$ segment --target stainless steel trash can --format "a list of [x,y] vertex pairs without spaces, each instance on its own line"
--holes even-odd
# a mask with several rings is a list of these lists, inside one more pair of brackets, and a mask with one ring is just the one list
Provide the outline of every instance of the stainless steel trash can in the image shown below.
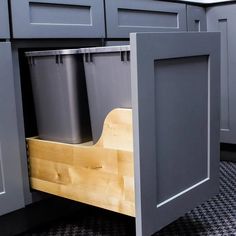
[[101,136],[104,120],[109,112],[115,108],[131,108],[131,85],[130,62],[130,46],[113,46],[111,47],[107,47],[85,48],[77,50],[79,53],[83,54],[84,62],[85,73],[88,95],[91,122],[93,141],[97,142],[100,136]]
[[83,61],[82,56],[77,53],[77,50],[71,49],[73,50],[61,50],[41,51],[27,52],[26,55],[29,63],[32,83],[32,86],[36,115],[39,137],[43,139],[71,143],[78,143],[85,142],[92,139],[87,97],[86,82],[84,76]]

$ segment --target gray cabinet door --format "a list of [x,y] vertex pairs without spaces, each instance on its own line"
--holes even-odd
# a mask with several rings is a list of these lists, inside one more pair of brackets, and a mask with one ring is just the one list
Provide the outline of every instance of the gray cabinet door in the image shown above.
[[207,31],[206,17],[206,13],[205,8],[197,6],[189,5],[187,7],[187,23],[188,31],[196,31],[198,32],[203,31]]
[[8,8],[8,4],[7,0],[0,0],[0,38],[10,38],[9,27],[9,23]]
[[16,112],[14,92],[13,75],[11,49],[10,43],[1,42],[0,45],[0,90],[0,216],[11,211],[24,207],[24,202],[23,189],[21,168],[19,147],[18,138],[18,130],[16,116]]
[[104,8],[103,0],[19,0],[11,0],[12,19],[13,35],[14,38],[100,38],[105,37]]
[[148,236],[176,219],[218,192],[219,139],[220,102],[219,98],[220,88],[220,38],[219,33],[135,33],[131,35],[131,61],[132,97],[134,132],[134,141],[135,183],[137,235]]
[[186,4],[164,2],[153,0],[105,0],[106,13],[107,38],[128,38],[130,32],[146,32],[181,31],[186,31]]
[[221,31],[221,142],[225,143],[229,143],[236,144],[236,85],[236,68],[235,64],[236,60],[236,29],[235,25],[236,19],[236,4],[233,5],[215,6],[207,9],[207,19],[208,31]]

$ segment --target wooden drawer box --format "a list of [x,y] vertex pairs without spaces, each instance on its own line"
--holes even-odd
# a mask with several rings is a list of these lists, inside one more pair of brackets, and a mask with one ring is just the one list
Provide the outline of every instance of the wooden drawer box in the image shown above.
[[32,188],[45,192],[100,207],[131,216],[135,216],[134,193],[134,173],[132,143],[132,117],[131,110],[114,110],[106,119],[102,137],[96,145],[87,144],[77,145],[65,144],[35,139],[28,139],[28,148],[30,168],[30,178]]
[[188,31],[196,31],[198,32],[203,31],[207,31],[206,13],[206,11],[204,7],[196,6],[192,5],[188,5],[187,8],[187,23]]
[[101,38],[105,37],[104,9],[103,0],[20,0],[11,0],[12,19],[13,35],[14,38]]

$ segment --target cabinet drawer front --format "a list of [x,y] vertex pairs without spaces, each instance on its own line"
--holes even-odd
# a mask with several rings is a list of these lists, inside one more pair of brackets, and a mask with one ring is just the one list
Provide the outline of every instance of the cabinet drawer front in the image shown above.
[[9,24],[8,9],[8,5],[7,0],[0,0],[0,38],[8,38],[10,37],[9,28]]
[[107,34],[107,38],[128,38],[130,32],[145,32],[182,31],[186,31],[186,5],[184,4],[163,2],[152,0],[105,0],[106,10]]
[[195,31],[199,32],[203,31],[207,31],[206,14],[205,9],[202,7],[190,5],[188,5],[187,8],[187,23],[188,31]]
[[134,157],[136,220],[136,236],[151,235],[217,193],[218,189],[219,143],[219,132],[220,108],[219,104],[220,82],[220,33],[204,33],[132,33],[130,38],[131,58],[131,75],[133,118]]
[[13,38],[100,38],[105,36],[104,9],[103,0],[20,0],[11,0],[12,15],[13,33]]

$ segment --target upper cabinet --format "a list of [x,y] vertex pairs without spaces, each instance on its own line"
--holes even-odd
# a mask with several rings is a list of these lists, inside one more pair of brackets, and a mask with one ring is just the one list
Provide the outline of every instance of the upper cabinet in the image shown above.
[[105,3],[106,15],[107,37],[110,38],[128,38],[131,32],[157,32],[180,31],[187,31],[186,20],[186,5],[184,4],[168,2],[164,2],[153,0],[106,0]]
[[105,37],[104,7],[103,0],[19,0],[11,0],[12,21],[13,35],[14,38],[101,38]]
[[188,31],[195,31],[199,32],[203,31],[207,31],[206,13],[205,8],[199,6],[189,5],[187,7],[187,25]]
[[7,0],[0,0],[0,37],[1,39],[8,38],[10,37],[9,26],[9,22],[8,9],[8,5]]

